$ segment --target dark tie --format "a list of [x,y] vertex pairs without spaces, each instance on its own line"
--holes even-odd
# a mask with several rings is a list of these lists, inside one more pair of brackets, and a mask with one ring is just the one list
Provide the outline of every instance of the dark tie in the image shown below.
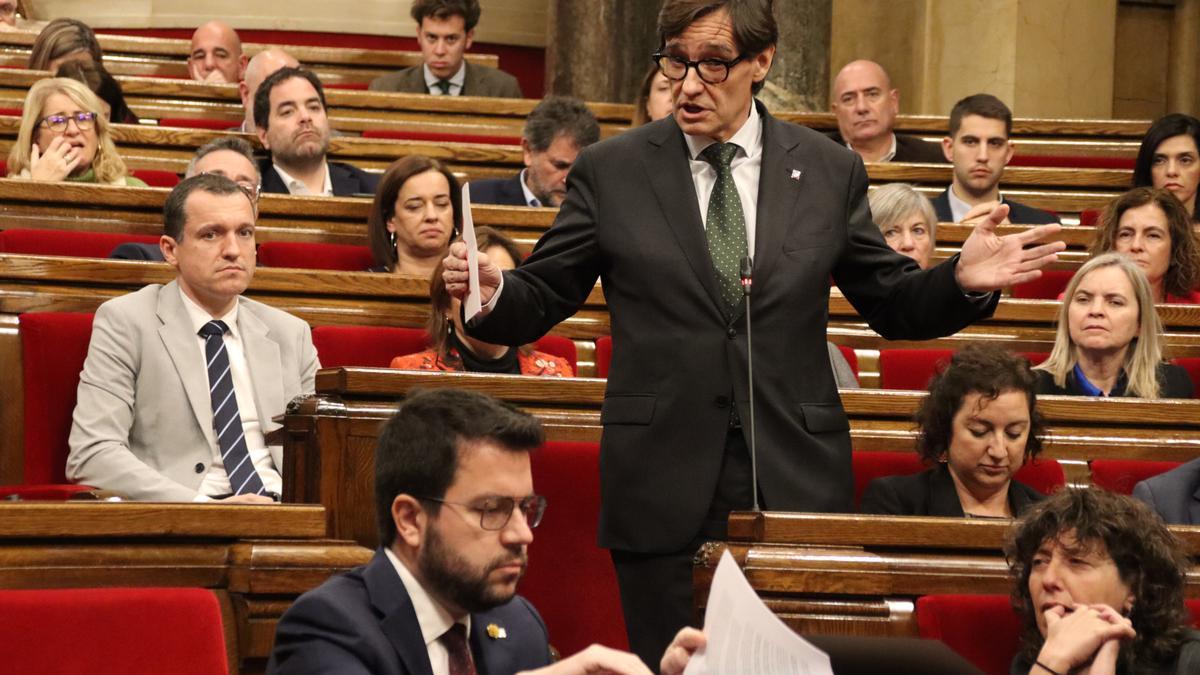
[[465,625],[455,622],[440,638],[449,655],[449,675],[476,675],[471,653],[466,637],[466,629]]
[[201,327],[199,334],[206,339],[205,349],[211,402],[213,413],[213,427],[218,440],[222,458],[234,494],[262,494],[264,486],[250,458],[236,399],[228,354],[223,339],[228,328],[225,322],[214,320]]
[[740,282],[740,262],[747,254],[747,242],[745,222],[741,203],[733,177],[730,164],[740,146],[732,143],[714,143],[700,153],[700,158],[713,166],[717,175],[708,206],[707,212],[706,231],[710,254],[718,279],[727,317],[735,317],[742,301],[742,292]]
[[441,90],[442,95],[449,95],[451,89],[452,83],[449,79],[438,79],[430,89],[430,93],[433,93],[434,87]]

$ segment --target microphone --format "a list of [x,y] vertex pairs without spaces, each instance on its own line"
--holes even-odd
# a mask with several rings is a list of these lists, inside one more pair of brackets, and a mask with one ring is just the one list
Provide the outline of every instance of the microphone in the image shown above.
[[758,481],[756,455],[756,436],[752,355],[751,316],[751,297],[753,282],[753,262],[752,257],[746,256],[741,259],[740,266],[740,278],[745,300],[746,329],[747,341],[747,367],[749,398],[749,450],[751,462],[753,502],[753,511],[761,511],[758,492]]

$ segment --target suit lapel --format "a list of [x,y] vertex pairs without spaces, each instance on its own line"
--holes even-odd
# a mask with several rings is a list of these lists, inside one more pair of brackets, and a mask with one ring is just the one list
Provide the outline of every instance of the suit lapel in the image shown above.
[[204,355],[200,348],[197,336],[192,330],[191,322],[183,303],[177,281],[173,281],[159,289],[156,313],[161,323],[158,333],[179,377],[199,426],[210,445],[216,445],[213,429],[211,402],[207,372],[204,366]]
[[482,615],[471,615],[471,634],[469,640],[478,675],[498,675],[512,671],[511,663],[507,663],[506,640],[489,638],[486,632],[489,623]]
[[[272,420],[271,411],[283,411],[287,403],[284,399],[282,370],[279,346],[269,338],[270,329],[264,322],[251,312],[239,297],[238,325],[251,381],[261,430],[265,436],[280,426]],[[277,466],[282,466],[282,457],[276,457],[273,451],[273,458]]]
[[1188,506],[1189,518],[1187,524],[1195,524],[1200,525],[1200,486],[1191,494],[1191,499]]
[[382,549],[378,549],[363,573],[364,583],[372,604],[382,617],[380,624],[381,630],[395,649],[407,672],[413,675],[433,675],[428,653],[414,607],[401,579]]
[[353,178],[348,171],[337,165],[332,162],[328,164],[330,179],[330,185],[335,195],[352,195],[360,192],[358,183]]
[[763,151],[758,189],[754,260],[755,287],[759,287],[776,263],[789,227],[796,217],[798,200],[804,187],[804,177],[807,172],[800,150],[799,140],[787,126],[769,115],[764,107],[756,102],[763,121]]
[[691,268],[712,301],[714,309],[720,314],[724,304],[719,293],[716,275],[711,259],[688,162],[689,155],[683,135],[674,120],[658,123],[657,133],[650,136],[651,151],[643,158],[644,168],[662,211]]

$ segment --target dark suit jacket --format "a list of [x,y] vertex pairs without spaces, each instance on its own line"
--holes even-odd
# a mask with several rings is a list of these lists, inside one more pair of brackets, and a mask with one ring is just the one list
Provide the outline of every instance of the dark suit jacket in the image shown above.
[[[957,517],[965,517],[958,495],[948,468],[944,463],[930,469],[913,475],[890,476],[872,480],[863,495],[860,510],[863,514]],[[1018,517],[1030,506],[1045,497],[1041,493],[1025,484],[1012,480],[1009,485],[1008,502],[1014,517]]]
[[1194,459],[1168,472],[1142,481],[1135,485],[1133,495],[1153,508],[1167,524],[1184,524],[1191,525],[1200,524],[1200,459]]
[[[475,64],[467,61],[464,82],[461,95],[506,98],[523,98],[517,79],[510,74],[494,68]],[[417,65],[375,78],[369,85],[369,90],[378,91],[429,94],[425,80],[423,65]]]
[[119,245],[113,249],[109,256],[112,259],[119,259],[163,262],[165,259],[158,244],[149,244],[137,242],[127,242]]
[[[1194,390],[1193,384],[1187,370],[1178,365],[1167,363],[1160,363],[1156,372],[1161,398],[1173,398],[1188,399],[1192,398]],[[1073,372],[1067,374],[1065,387],[1057,387],[1050,372],[1035,369],[1037,394],[1080,396],[1086,395],[1077,381]],[[1123,372],[1109,396],[1114,397],[1127,396],[1126,391],[1127,383]]]
[[[299,597],[280,619],[267,672],[279,674],[432,675],[430,661],[412,602],[397,572],[381,548],[368,564],[337,576]],[[536,610],[520,596],[490,611],[471,615],[470,645],[479,675],[505,675],[549,664],[548,632]],[[507,638],[492,639],[486,633],[489,623],[505,629]]]
[[[381,175],[365,171],[351,165],[338,162],[329,162],[330,179],[334,196],[345,197],[360,195],[374,195]],[[270,158],[259,160],[258,166],[262,180],[261,192],[265,193],[278,194],[289,194],[287,187],[273,167]]]
[[[923,163],[947,163],[942,149],[939,144],[926,141],[918,137],[895,133],[897,147],[896,154],[891,161],[896,162]],[[838,131],[833,131],[826,134],[833,140],[844,147],[846,143]]]
[[[1002,202],[1010,207],[1009,220],[1012,224],[1033,225],[1059,223],[1060,219],[1055,214],[1006,199],[1002,197]],[[939,222],[954,222],[948,194],[949,188],[932,201]]]
[[520,206],[528,206],[521,183],[520,172],[513,177],[506,179],[484,179],[470,182],[470,196],[472,204],[482,204]]
[[[692,180],[684,136],[670,116],[583,149],[569,175],[567,196],[553,226],[518,269],[504,274],[504,288],[494,310],[470,331],[489,343],[528,344],[577,311],[601,278],[611,319],[613,353],[602,413],[600,546],[649,553],[680,551],[699,531],[720,473],[732,401],[742,420],[749,420],[744,317],[725,317]],[[815,131],[773,119],[759,103],[763,127],[753,290],[755,362],[770,365],[755,372],[759,486],[768,508],[788,511],[851,512],[853,489],[849,424],[838,396],[825,345],[830,277],[877,332],[892,339],[925,339],[952,333],[994,310],[996,295],[981,303],[967,299],[954,280],[956,258],[923,273],[912,260],[889,249],[870,217],[866,198],[867,176],[859,156]]]

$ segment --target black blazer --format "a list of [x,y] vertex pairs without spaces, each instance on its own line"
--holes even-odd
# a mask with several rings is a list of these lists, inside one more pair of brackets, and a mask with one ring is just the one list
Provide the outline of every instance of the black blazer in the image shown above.
[[[895,133],[897,151],[891,162],[928,163],[947,163],[944,154],[940,145],[922,139],[918,137]],[[839,145],[845,146],[846,144],[839,131],[833,131],[826,134]]]
[[[330,180],[334,195],[339,197],[362,196],[373,196],[376,190],[381,176],[341,162],[329,162]],[[289,194],[287,187],[275,170],[270,158],[259,160],[258,166],[261,176],[263,193],[280,194]]]
[[119,245],[113,249],[109,256],[110,259],[119,259],[163,262],[165,259],[158,244],[149,244],[137,242],[127,242]]
[[[370,673],[374,675],[432,675],[431,664],[413,605],[400,577],[381,548],[367,564],[335,577],[299,597],[279,620],[267,672],[282,675],[345,673]],[[471,615],[470,645],[479,675],[501,675],[548,665],[550,660],[547,631],[537,611],[519,595],[507,603],[489,611]],[[489,624],[505,630],[506,638],[488,637]]]
[[[1006,199],[1002,197],[1001,201],[1010,207],[1009,220],[1012,224],[1035,225],[1057,223],[1061,222],[1058,216],[1049,212]],[[949,188],[932,201],[939,222],[954,222],[948,194]]]
[[1134,487],[1133,495],[1153,508],[1167,524],[1182,524],[1191,525],[1200,524],[1200,459],[1194,459],[1170,471],[1140,482]]
[[472,204],[481,204],[519,206],[529,206],[525,199],[521,183],[520,173],[512,177],[505,179],[487,179],[470,181],[470,196]]
[[[684,136],[670,116],[584,148],[569,174],[567,195],[553,225],[518,269],[505,273],[503,290],[493,311],[469,331],[488,342],[516,345],[532,342],[579,309],[601,278],[611,319],[613,354],[602,411],[600,546],[656,554],[681,550],[701,528],[720,472],[732,405],[743,420],[749,419],[744,318],[725,316],[696,198]],[[830,276],[876,331],[890,339],[924,339],[951,334],[995,309],[996,293],[984,301],[969,300],[954,281],[954,258],[923,273],[912,260],[891,250],[871,220],[866,197],[867,176],[859,156],[811,129],[776,120],[758,103],[763,125],[755,256],[753,310],[755,361],[772,365],[756,371],[756,414],[760,489],[767,508],[786,511],[852,512],[853,484],[848,420],[840,402],[825,345]]]
[[[865,514],[959,517],[965,516],[947,464],[940,464],[928,470],[912,475],[882,477],[871,481],[863,494],[860,511]],[[1045,497],[1039,491],[1013,479],[1009,484],[1008,503],[1014,517],[1018,517],[1031,505]]]
[[[1193,397],[1194,387],[1187,370],[1180,366],[1164,362],[1159,364],[1156,372],[1161,398],[1173,398],[1188,399]],[[1072,371],[1067,374],[1065,387],[1058,387],[1054,382],[1053,377],[1049,372],[1042,370],[1034,370],[1037,380],[1036,387],[1037,394],[1080,396],[1086,395],[1081,388]],[[1127,397],[1126,391],[1127,381],[1123,372],[1108,397]]]

